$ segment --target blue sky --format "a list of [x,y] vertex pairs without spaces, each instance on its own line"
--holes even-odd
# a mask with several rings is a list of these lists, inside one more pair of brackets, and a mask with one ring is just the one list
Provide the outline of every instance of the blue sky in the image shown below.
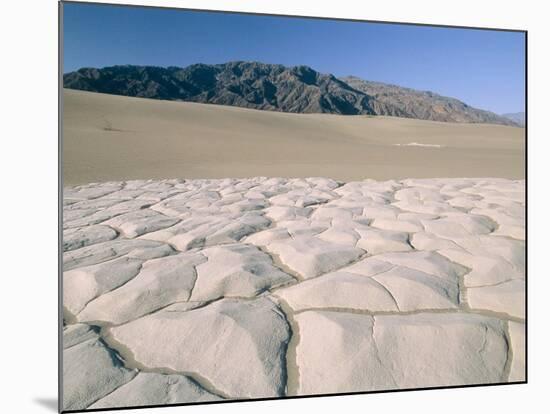
[[524,33],[462,29],[280,17],[99,5],[64,3],[64,73],[83,67],[101,67],[122,64],[168,66],[186,66],[193,63],[221,63],[237,60],[248,60],[282,64],[290,66],[304,64],[324,73],[332,73],[337,76],[353,75],[369,80],[385,82],[455,97],[473,106],[500,113],[524,111]]

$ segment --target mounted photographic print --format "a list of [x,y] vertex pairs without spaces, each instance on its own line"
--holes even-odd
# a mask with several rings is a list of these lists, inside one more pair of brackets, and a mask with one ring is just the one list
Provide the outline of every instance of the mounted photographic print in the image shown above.
[[469,386],[526,382],[526,255],[525,226],[526,116],[526,31],[520,31],[101,4],[60,3],[60,141],[62,208],[62,268],[60,272],[60,405],[64,412]]

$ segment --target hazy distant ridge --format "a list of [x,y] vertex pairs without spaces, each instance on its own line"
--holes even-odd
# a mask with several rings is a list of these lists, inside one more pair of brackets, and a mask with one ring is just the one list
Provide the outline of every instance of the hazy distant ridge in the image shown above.
[[433,93],[363,80],[356,77],[337,78],[331,74],[322,74],[307,66],[286,67],[282,65],[253,62],[230,62],[216,65],[196,64],[184,68],[123,65],[101,68],[84,68],[64,75],[64,88],[120,95],[158,99],[220,104],[257,109],[298,113],[325,113],[349,115],[385,115],[447,122],[488,123],[518,126],[516,121],[490,112],[474,108],[456,99],[442,96]]
[[367,81],[351,76],[341,78],[352,87],[372,97],[371,103],[376,114],[445,122],[486,123],[513,125],[518,121],[501,116],[492,112],[472,107],[457,99],[439,95],[429,91],[421,91],[394,85],[377,82]]
[[502,114],[503,117],[513,120],[513,121],[522,126],[526,125],[525,124],[525,112],[518,112],[514,113],[510,113]]

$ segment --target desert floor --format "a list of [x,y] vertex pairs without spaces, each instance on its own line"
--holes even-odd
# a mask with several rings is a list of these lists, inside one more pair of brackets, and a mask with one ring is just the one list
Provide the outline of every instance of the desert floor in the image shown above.
[[[525,380],[525,181],[501,179],[418,179],[340,182],[325,178],[292,179],[259,177],[250,179],[117,181],[64,188],[63,323],[63,405],[65,409],[114,407],[424,387],[521,381]],[[87,137],[126,145],[136,134],[101,131],[99,118],[90,117]],[[256,112],[236,110],[244,119],[249,115],[259,137],[263,137]],[[504,144],[514,147],[514,129],[486,127],[504,132]],[[124,112],[113,117],[113,128],[131,128],[123,122]],[[160,103],[158,108],[174,108],[170,118],[173,123],[181,105]],[[97,161],[102,144],[90,145],[90,159]],[[124,162],[132,163],[132,146],[120,154]],[[352,147],[361,140],[350,132],[344,140]],[[518,150],[500,151],[501,162]],[[317,128],[331,146],[328,128]],[[149,163],[145,174],[164,171]],[[211,111],[208,107],[188,105],[201,113]],[[212,121],[213,131],[220,131],[222,121]],[[130,106],[143,104],[138,100],[122,100]],[[103,100],[117,102],[117,98],[89,95]],[[287,127],[268,125],[266,132]],[[158,140],[177,141],[175,134]],[[189,135],[195,123],[189,116]],[[473,142],[463,151],[475,151]],[[190,155],[202,148],[197,142]],[[213,108],[215,113],[234,110]],[[262,154],[259,146],[249,153]],[[221,143],[220,152],[231,149]],[[360,122],[390,122],[366,119]],[[215,142],[214,133],[205,141]]]
[[201,104],[149,100],[66,90],[64,94],[63,165],[64,182],[63,207],[63,405],[65,409],[101,408],[441,386],[521,381],[525,380],[525,224],[524,129],[492,125],[455,124],[381,117],[289,114]]
[[291,177],[323,176],[345,181],[353,180],[449,177],[500,177],[516,179],[524,178],[524,129],[486,124],[456,124],[387,117],[345,116],[322,114],[292,114],[253,110],[224,106],[152,100],[108,95],[70,90],[64,90],[63,171],[65,186],[114,180],[179,178],[211,178],[264,176]]

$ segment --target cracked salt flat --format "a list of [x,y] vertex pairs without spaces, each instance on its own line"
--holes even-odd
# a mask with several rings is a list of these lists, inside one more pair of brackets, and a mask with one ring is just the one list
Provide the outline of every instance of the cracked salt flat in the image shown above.
[[524,181],[496,179],[417,179],[341,183],[325,178],[291,179],[258,177],[249,179],[132,181],[92,184],[64,189],[64,409],[78,409],[197,402],[202,401],[520,381],[525,380],[525,226]]

